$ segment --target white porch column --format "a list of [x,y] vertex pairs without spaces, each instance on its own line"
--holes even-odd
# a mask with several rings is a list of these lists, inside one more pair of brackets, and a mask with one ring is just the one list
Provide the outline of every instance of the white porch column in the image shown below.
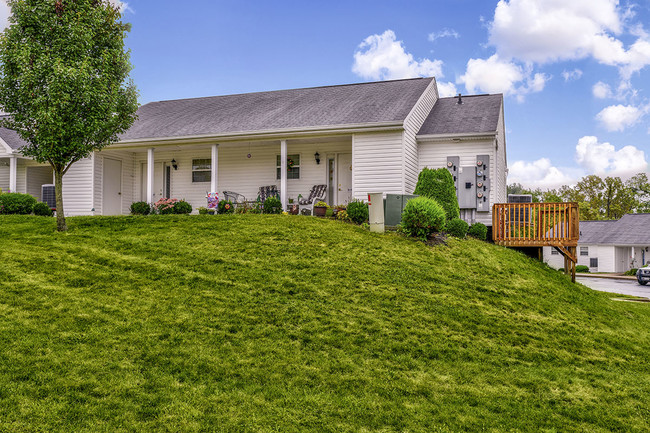
[[10,164],[9,177],[9,190],[12,192],[17,192],[17,158],[15,155],[11,155],[9,159]]
[[218,192],[218,144],[213,144],[211,150],[211,188],[210,192]]
[[150,204],[154,203],[153,199],[154,177],[154,148],[149,148],[147,151],[147,193],[146,202]]
[[287,210],[287,204],[288,200],[287,195],[287,140],[281,140],[281,184],[280,193],[282,206],[283,210]]

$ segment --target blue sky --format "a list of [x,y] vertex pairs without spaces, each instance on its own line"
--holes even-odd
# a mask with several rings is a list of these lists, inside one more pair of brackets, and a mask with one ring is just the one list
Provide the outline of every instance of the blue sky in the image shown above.
[[161,100],[435,75],[444,94],[506,93],[505,104],[509,181],[545,188],[569,184],[588,174],[629,176],[648,169],[650,147],[650,1],[582,0],[454,0],[394,2],[384,1],[198,1],[133,0],[123,3],[124,20],[133,24],[127,41],[134,69],[131,74],[140,92],[140,103]]

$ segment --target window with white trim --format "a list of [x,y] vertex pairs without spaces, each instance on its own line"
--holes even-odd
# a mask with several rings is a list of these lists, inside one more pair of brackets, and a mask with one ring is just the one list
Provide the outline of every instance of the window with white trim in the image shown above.
[[211,182],[211,159],[207,158],[205,159],[192,159],[192,183],[205,182]]
[[593,268],[597,268],[598,266],[598,258],[590,258],[590,267]]
[[[287,155],[287,179],[300,179],[300,154]],[[277,180],[281,180],[281,155],[276,155],[276,176]]]
[[589,252],[588,247],[580,247],[580,256],[588,256],[589,254]]

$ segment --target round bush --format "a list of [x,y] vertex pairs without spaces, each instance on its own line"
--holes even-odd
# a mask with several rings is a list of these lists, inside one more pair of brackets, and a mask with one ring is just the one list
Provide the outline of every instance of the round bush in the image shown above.
[[181,200],[173,204],[172,210],[174,214],[190,214],[192,211],[192,206],[187,202],[183,200]]
[[53,215],[53,211],[51,209],[46,203],[42,202],[39,202],[34,205],[33,209],[33,213],[38,216],[43,216],[50,217]]
[[414,193],[423,196],[436,200],[445,210],[447,220],[459,217],[459,206],[452,174],[445,168],[434,169],[424,168],[419,174],[417,184]]
[[149,204],[147,202],[141,201],[140,202],[136,202],[132,203],[130,207],[130,211],[132,215],[147,215],[151,212],[151,208]]
[[487,231],[488,231],[487,227],[483,224],[479,222],[473,224],[469,227],[468,234],[469,235],[478,239],[481,240],[485,241],[487,238]]
[[36,204],[36,199],[32,196],[28,194],[14,193],[4,193],[0,195],[0,214],[14,214],[27,215],[32,214],[34,205]]
[[418,197],[408,201],[402,214],[402,230],[411,236],[426,240],[427,236],[432,233],[440,230],[444,227],[446,215],[444,208],[434,200],[426,197]]
[[459,238],[463,239],[467,234],[469,227],[468,223],[463,220],[459,218],[454,218],[446,223],[446,230],[449,235]]
[[346,210],[348,219],[352,221],[357,224],[361,224],[368,221],[369,213],[368,204],[362,201],[356,200],[352,200],[348,205]]
[[228,200],[223,200],[218,203],[218,213],[220,214],[224,214],[233,213],[234,211],[234,206],[232,202]]
[[584,265],[577,265],[576,268],[576,272],[585,273],[589,273],[590,271],[588,266]]
[[275,197],[270,197],[265,200],[263,207],[263,212],[266,214],[280,214],[282,211],[282,204],[279,198]]

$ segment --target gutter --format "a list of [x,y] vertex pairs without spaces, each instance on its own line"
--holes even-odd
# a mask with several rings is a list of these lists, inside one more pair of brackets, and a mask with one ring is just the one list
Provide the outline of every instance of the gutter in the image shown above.
[[417,141],[436,141],[451,140],[455,141],[472,140],[486,139],[490,140],[494,139],[497,135],[497,131],[490,131],[492,132],[470,133],[439,134],[416,135]]
[[402,121],[398,122],[383,122],[359,124],[351,124],[344,127],[339,126],[325,127],[321,126],[315,127],[300,127],[277,130],[247,131],[232,133],[214,134],[192,135],[172,137],[143,138],[141,139],[123,140],[109,146],[111,148],[129,148],[138,145],[160,146],[174,144],[212,143],[216,141],[221,143],[252,140],[282,139],[291,138],[313,137],[320,135],[344,135],[353,133],[370,132],[377,132],[401,130],[405,127]]

